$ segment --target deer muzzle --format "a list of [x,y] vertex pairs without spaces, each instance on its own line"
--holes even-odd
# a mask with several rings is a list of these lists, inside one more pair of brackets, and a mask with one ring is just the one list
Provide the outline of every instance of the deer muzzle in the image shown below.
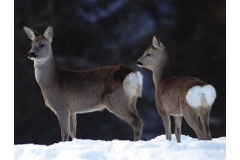
[[28,52],[28,57],[29,59],[36,58],[38,56],[33,52]]
[[137,61],[136,64],[140,67],[142,67],[143,64],[139,61]]

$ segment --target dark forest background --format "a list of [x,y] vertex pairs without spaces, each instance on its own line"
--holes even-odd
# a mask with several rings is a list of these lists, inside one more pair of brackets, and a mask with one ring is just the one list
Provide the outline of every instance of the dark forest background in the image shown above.
[[[39,87],[35,79],[33,64],[26,56],[31,47],[31,43],[23,30],[23,26],[31,27],[41,33],[50,25],[54,28],[54,35],[52,46],[57,67],[78,70],[112,65],[125,64],[142,73],[144,77],[143,90],[143,97],[138,99],[137,108],[144,123],[143,134],[143,140],[148,140],[165,133],[161,119],[155,107],[154,88],[151,72],[146,69],[138,68],[135,63],[151,43],[153,34],[158,36],[167,49],[170,59],[170,70],[174,76],[196,76],[216,87],[217,97],[212,109],[210,123],[213,138],[226,136],[226,4],[225,0],[129,0],[34,0],[14,0],[14,7],[14,128],[14,144],[28,143],[43,144],[51,144],[61,141],[60,128],[57,118],[51,110],[46,107]],[[77,115],[77,138],[81,139],[108,140],[116,139],[125,140],[133,140],[133,129],[126,123],[114,115],[106,110],[102,111]],[[194,132],[183,119],[182,134],[196,137]]]

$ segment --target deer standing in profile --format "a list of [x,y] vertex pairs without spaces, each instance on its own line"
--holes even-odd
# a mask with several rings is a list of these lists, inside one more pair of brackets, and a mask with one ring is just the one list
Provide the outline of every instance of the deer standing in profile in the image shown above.
[[51,45],[53,37],[53,28],[49,26],[45,31],[43,35],[35,35],[34,31],[26,27],[23,27],[29,39],[32,40],[32,47],[28,54],[28,58],[34,61],[35,76],[36,80],[40,87],[45,101],[45,105],[51,109],[56,115],[59,121],[61,132],[62,140],[66,142],[69,138],[69,133],[72,138],[76,138],[76,113],[84,113],[97,111],[105,109],[105,108],[129,124],[133,128],[134,134],[134,141],[141,139],[142,133],[143,123],[137,112],[136,105],[137,98],[141,96],[142,92],[142,75],[138,72],[124,65],[112,66],[93,69],[80,71],[76,71],[64,69],[55,68],[52,49]]
[[164,126],[167,140],[171,140],[171,125],[170,116],[174,116],[175,130],[175,135],[178,143],[182,142],[181,141],[181,133],[182,117],[184,117],[186,121],[189,125],[195,132],[199,140],[211,140],[211,133],[209,127],[209,120],[211,108],[215,100],[216,96],[216,92],[213,86],[204,82],[198,78],[192,77],[185,77],[179,78],[174,76],[170,74],[169,65],[169,59],[168,54],[164,46],[156,36],[154,36],[152,41],[152,45],[146,50],[141,58],[137,61],[137,65],[148,69],[152,71],[153,75],[153,81],[155,86],[155,90],[156,106],[158,111],[161,116]]

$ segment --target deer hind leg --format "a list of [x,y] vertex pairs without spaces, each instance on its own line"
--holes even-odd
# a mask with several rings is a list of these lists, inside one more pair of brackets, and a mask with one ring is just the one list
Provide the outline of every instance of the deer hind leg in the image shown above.
[[131,112],[128,114],[132,117],[131,118],[129,121],[125,121],[128,123],[132,126],[134,133],[134,141],[142,140],[140,139],[142,138],[143,124],[142,119],[136,114],[132,112]]
[[171,124],[170,115],[167,114],[167,113],[159,111],[159,108],[158,110],[160,115],[162,119],[163,124],[165,129],[166,137],[166,139],[171,141]]
[[110,108],[107,109],[121,119],[128,123],[133,128],[134,134],[134,141],[141,140],[142,134],[143,123],[141,119],[138,115],[138,114],[133,111],[128,107],[127,103],[121,103],[123,102],[119,103],[113,103],[114,105]]
[[127,110],[123,112],[114,112],[114,114],[129,124],[133,128],[134,136],[134,141],[136,141],[141,140],[143,127],[143,123],[140,117],[134,113],[130,110]]
[[[136,130],[134,126],[133,128],[134,132],[134,141],[139,140],[141,140],[143,128],[144,124],[143,124],[142,120],[138,114],[136,107],[137,98],[139,97],[133,97],[130,102],[129,105],[129,107],[132,112],[131,115],[132,113],[132,117],[135,117],[135,122],[132,123],[131,126],[135,125],[137,129]],[[138,134],[139,131],[139,136]]]
[[205,109],[201,109],[203,110],[201,111],[199,116],[203,127],[204,128],[205,136],[205,140],[210,140],[212,139],[210,130],[209,126],[209,122],[210,112],[211,109],[207,108],[203,108]]
[[77,123],[76,118],[76,114],[73,114],[73,112],[70,116],[70,134],[73,140],[73,138],[76,138],[76,127]]
[[174,116],[175,130],[175,135],[178,143],[181,143],[181,132],[182,118],[181,116]]
[[61,134],[63,142],[64,141],[68,141],[69,137],[70,125],[70,114],[67,112],[60,112],[62,113],[57,113],[57,115],[59,122],[61,130]]
[[190,110],[189,110],[184,113],[184,117],[188,124],[195,132],[196,133],[199,140],[204,140],[205,138],[205,136],[202,124],[201,123],[198,118],[198,116],[194,111]]

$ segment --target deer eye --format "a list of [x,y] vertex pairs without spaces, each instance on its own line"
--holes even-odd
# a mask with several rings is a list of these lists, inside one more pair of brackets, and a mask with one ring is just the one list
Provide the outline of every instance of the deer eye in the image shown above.
[[42,48],[46,45],[42,44],[39,44],[41,45],[38,47]]
[[152,54],[149,53],[147,53],[146,57],[148,57]]

